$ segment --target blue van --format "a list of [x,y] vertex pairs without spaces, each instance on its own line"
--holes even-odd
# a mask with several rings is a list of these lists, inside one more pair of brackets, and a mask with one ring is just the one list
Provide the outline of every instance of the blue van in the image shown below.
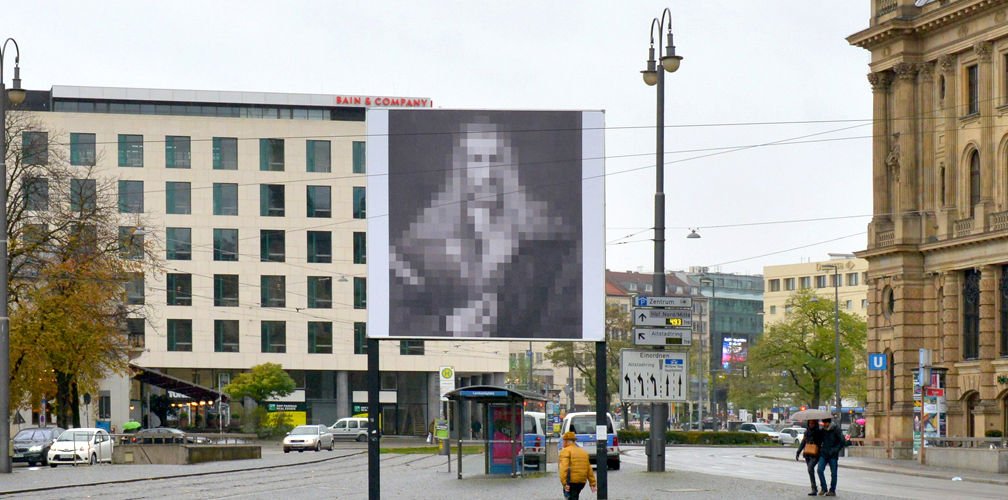
[[[569,431],[574,432],[577,438],[576,444],[587,452],[591,463],[595,465],[597,452],[596,435],[596,412],[574,412],[566,415],[561,428],[561,436]],[[607,470],[620,470],[620,465],[618,439],[614,431],[616,427],[611,414],[607,413]],[[558,445],[558,449],[562,449],[563,443],[562,438]]]
[[525,411],[523,415],[523,437],[524,462],[527,467],[533,467],[545,470],[546,454],[545,413]]

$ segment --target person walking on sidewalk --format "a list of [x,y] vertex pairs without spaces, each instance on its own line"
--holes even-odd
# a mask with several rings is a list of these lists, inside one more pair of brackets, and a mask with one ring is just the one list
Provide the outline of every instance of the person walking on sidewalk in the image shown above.
[[569,431],[562,436],[563,442],[563,448],[559,453],[559,474],[561,483],[566,496],[571,500],[577,500],[587,481],[593,493],[597,491],[596,480],[586,451],[575,445],[576,439],[575,433]]
[[817,420],[808,420],[805,432],[796,452],[796,461],[800,456],[804,456],[811,485],[811,491],[808,496],[816,496],[818,493],[816,479],[816,470],[819,460],[819,448],[822,443],[822,433]]
[[[817,471],[821,486],[821,490],[819,495],[832,496],[836,496],[837,474],[838,462],[839,456],[845,446],[849,446],[850,442],[845,438],[838,424],[830,419],[824,419],[822,422],[822,443],[819,449],[819,461]],[[826,483],[824,471],[827,465],[830,467],[831,475],[830,488],[826,490]]]

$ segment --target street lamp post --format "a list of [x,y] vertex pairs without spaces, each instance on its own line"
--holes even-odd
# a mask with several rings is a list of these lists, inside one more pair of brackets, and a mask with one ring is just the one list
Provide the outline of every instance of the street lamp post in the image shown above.
[[[707,277],[703,277],[698,281],[702,284],[710,284],[712,295],[709,305],[708,320],[708,341],[709,349],[714,350],[714,304],[716,300],[716,285],[714,279]],[[715,430],[717,430],[717,422],[720,418],[720,414],[717,410],[718,406],[716,372],[712,364],[709,371],[711,380],[709,402],[711,407],[710,412],[713,416],[715,420]],[[701,419],[701,430],[703,430],[703,423]],[[713,359],[713,352],[709,355]]]
[[839,304],[838,295],[840,283],[839,272],[839,264],[824,264],[819,267],[826,269],[833,269],[834,273],[835,305],[835,371],[836,385],[835,390],[837,427],[841,425],[842,412],[841,407],[840,376],[840,355],[839,312]]
[[[649,56],[646,70],[641,71],[645,83],[650,86],[657,85],[656,120],[656,174],[654,260],[653,292],[655,296],[665,296],[665,271],[664,267],[665,253],[665,204],[663,188],[664,180],[664,72],[675,72],[679,67],[682,57],[675,54],[671,29],[672,17],[670,9],[665,8],[660,18],[654,18],[651,25]],[[665,424],[668,419],[667,412],[668,404],[651,404],[650,448],[648,452],[648,472],[660,472],[665,470],[664,450],[665,436]],[[658,57],[663,70],[658,72],[656,65],[654,40],[656,26],[659,38]],[[666,14],[668,19],[667,32],[667,45],[663,55],[660,42],[661,35],[666,29]]]
[[[0,315],[0,414],[3,420],[0,426],[0,473],[12,473],[10,442],[10,343],[8,309],[7,218],[6,214],[7,198],[7,187],[6,156],[7,152],[6,135],[6,104],[9,97],[12,104],[19,104],[25,99],[25,92],[21,87],[21,80],[19,74],[19,47],[14,39],[8,38],[0,49],[0,132],[4,133],[0,141],[0,178],[3,184],[0,194],[0,227],[3,231],[0,260],[0,301],[3,305],[3,311]],[[15,65],[12,86],[9,92],[5,88],[3,75],[4,57],[7,53],[7,43],[12,43],[15,50]]]

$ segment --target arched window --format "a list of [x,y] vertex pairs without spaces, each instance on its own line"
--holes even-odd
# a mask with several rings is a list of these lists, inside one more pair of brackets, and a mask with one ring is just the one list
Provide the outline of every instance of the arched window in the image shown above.
[[965,411],[966,437],[976,437],[976,408],[980,400],[978,392],[972,392],[967,395],[965,402]]
[[963,327],[962,360],[978,359],[979,354],[979,294],[980,272],[973,269],[964,271],[964,282],[962,290],[963,316]]
[[971,214],[980,201],[981,176],[980,167],[980,157],[978,151],[974,150],[970,157],[970,200]]

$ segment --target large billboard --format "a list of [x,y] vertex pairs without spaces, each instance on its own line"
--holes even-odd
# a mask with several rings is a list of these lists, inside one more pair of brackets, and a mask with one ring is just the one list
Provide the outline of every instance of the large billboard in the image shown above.
[[722,353],[721,360],[722,368],[726,371],[731,371],[734,366],[743,364],[747,361],[748,345],[749,340],[747,336],[742,336],[734,337],[725,335],[722,340]]
[[373,338],[599,340],[604,336],[604,119],[603,112],[559,111],[405,110],[368,110],[367,118],[368,290],[368,336]]

